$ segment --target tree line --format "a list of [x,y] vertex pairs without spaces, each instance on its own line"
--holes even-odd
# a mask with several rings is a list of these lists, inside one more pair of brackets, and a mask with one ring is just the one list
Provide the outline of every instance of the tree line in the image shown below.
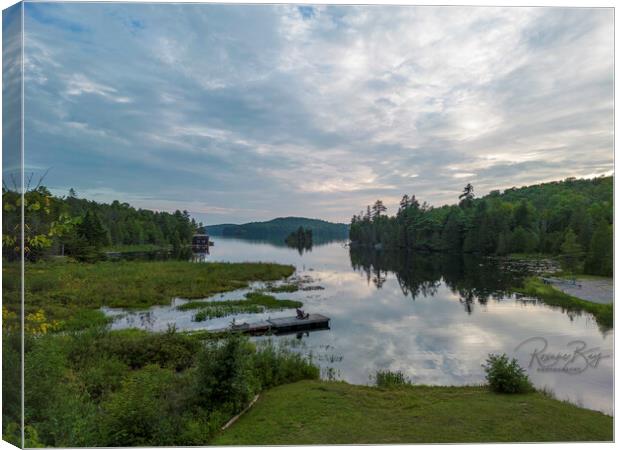
[[114,201],[110,204],[104,204],[80,198],[72,188],[66,197],[53,196],[46,187],[41,185],[29,190],[22,196],[14,189],[3,188],[3,256],[9,260],[17,259],[20,255],[21,203],[24,202],[24,247],[25,257],[30,260],[36,260],[47,255],[68,255],[82,260],[97,259],[104,247],[111,246],[142,245],[147,244],[178,249],[190,243],[193,235],[201,225],[189,216],[189,212],[177,210],[173,213],[137,209],[126,203]]
[[613,270],[613,177],[599,177],[591,179],[568,178],[562,181],[508,189],[503,192],[496,190],[481,198],[476,198],[473,185],[468,184],[460,195],[458,204],[435,207],[419,202],[414,195],[404,195],[395,216],[387,216],[384,203],[380,199],[351,219],[350,240],[355,245],[457,253],[477,253],[485,255],[505,255],[517,253],[539,253],[561,256],[567,270],[610,276]]
[[292,232],[286,237],[285,242],[289,247],[297,248],[299,253],[302,254],[304,250],[307,251],[311,250],[313,245],[313,230],[309,228],[305,229],[301,225],[296,231]]

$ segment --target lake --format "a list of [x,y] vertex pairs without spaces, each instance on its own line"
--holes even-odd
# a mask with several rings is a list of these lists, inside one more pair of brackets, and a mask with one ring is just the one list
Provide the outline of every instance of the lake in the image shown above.
[[[207,256],[194,260],[237,262],[256,261],[292,264],[298,269],[294,277],[304,279],[305,291],[273,294],[277,297],[303,301],[306,312],[323,314],[331,318],[330,329],[290,335],[252,338],[260,342],[269,339],[279,345],[310,355],[320,367],[323,378],[337,379],[357,384],[371,384],[377,370],[400,370],[415,384],[444,385],[480,384],[484,382],[483,363],[489,353],[504,353],[517,358],[537,387],[549,390],[558,399],[567,400],[584,407],[613,414],[613,330],[602,330],[590,314],[563,311],[532,298],[518,298],[508,291],[508,287],[531,270],[530,266],[501,263],[495,260],[470,257],[349,249],[343,241],[313,247],[311,251],[304,252],[270,243],[218,237],[214,237],[215,245]],[[191,320],[196,311],[180,311],[175,307],[185,299],[173,299],[170,305],[153,307],[146,311],[130,312],[105,308],[106,313],[114,316],[113,329],[135,327],[153,330],[164,330],[172,323],[180,330],[221,328],[229,324],[232,316],[200,322]],[[237,323],[294,315],[294,309],[256,314],[240,314],[234,317]],[[208,300],[241,299],[244,292],[264,286],[259,282],[250,288],[215,296]]]

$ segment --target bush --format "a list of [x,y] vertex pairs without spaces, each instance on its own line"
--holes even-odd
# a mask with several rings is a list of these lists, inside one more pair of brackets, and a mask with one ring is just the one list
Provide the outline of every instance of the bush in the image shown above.
[[44,443],[46,447],[76,447],[93,446],[98,444],[98,426],[96,405],[90,401],[87,392],[77,378],[77,374],[70,369],[64,345],[68,339],[63,336],[45,335],[32,340],[26,347],[27,351],[25,358],[25,420],[27,425],[31,425],[38,432],[30,438]]
[[104,418],[103,429],[104,446],[135,446],[162,445],[161,438],[165,436],[162,429],[169,431],[164,421],[171,418],[166,414],[167,394],[173,391],[174,372],[169,369],[163,369],[154,365],[149,365],[139,371],[130,374],[122,383],[122,387],[103,403]]
[[111,357],[106,355],[102,355],[98,360],[94,360],[87,366],[81,369],[80,377],[89,396],[92,400],[97,401],[102,398],[107,394],[114,391],[120,387],[123,379],[126,374],[128,367],[116,357]]
[[490,354],[484,366],[486,374],[486,378],[492,390],[501,393],[524,393],[532,391],[533,387],[524,369],[520,367],[516,359],[509,360],[506,354],[498,355]]
[[255,349],[246,338],[234,335],[227,338],[222,344],[216,343],[209,344],[199,355],[196,374],[195,395],[196,401],[200,407],[210,410],[220,409],[227,412],[234,413],[238,412],[246,406],[259,388],[259,381],[254,374],[253,359]]
[[390,370],[382,371],[381,370],[376,372],[375,377],[375,383],[377,387],[386,388],[408,385],[411,384],[410,382],[401,371],[388,371]]

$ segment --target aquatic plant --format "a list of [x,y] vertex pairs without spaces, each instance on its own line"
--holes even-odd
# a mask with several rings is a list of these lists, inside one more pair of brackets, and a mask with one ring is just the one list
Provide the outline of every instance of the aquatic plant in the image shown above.
[[211,302],[192,302],[181,305],[176,308],[191,309],[197,307],[202,308],[194,316],[193,320],[199,322],[214,318],[223,317],[230,315],[244,313],[258,313],[269,310],[276,310],[290,308],[297,308],[303,306],[302,302],[291,300],[279,300],[272,296],[259,292],[252,292],[245,294],[246,300],[215,301]]
[[407,385],[411,384],[411,383],[402,371],[378,370],[375,375],[375,383],[377,387],[386,388]]

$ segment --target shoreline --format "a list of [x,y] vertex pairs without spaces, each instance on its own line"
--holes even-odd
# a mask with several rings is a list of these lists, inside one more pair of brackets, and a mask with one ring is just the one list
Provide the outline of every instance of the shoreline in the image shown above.
[[561,307],[568,310],[583,311],[590,313],[594,316],[598,324],[604,329],[613,329],[613,304],[591,302],[568,294],[556,288],[550,284],[545,284],[540,276],[533,276],[525,279],[522,287],[513,288],[513,291],[519,294],[534,297],[549,305]]

